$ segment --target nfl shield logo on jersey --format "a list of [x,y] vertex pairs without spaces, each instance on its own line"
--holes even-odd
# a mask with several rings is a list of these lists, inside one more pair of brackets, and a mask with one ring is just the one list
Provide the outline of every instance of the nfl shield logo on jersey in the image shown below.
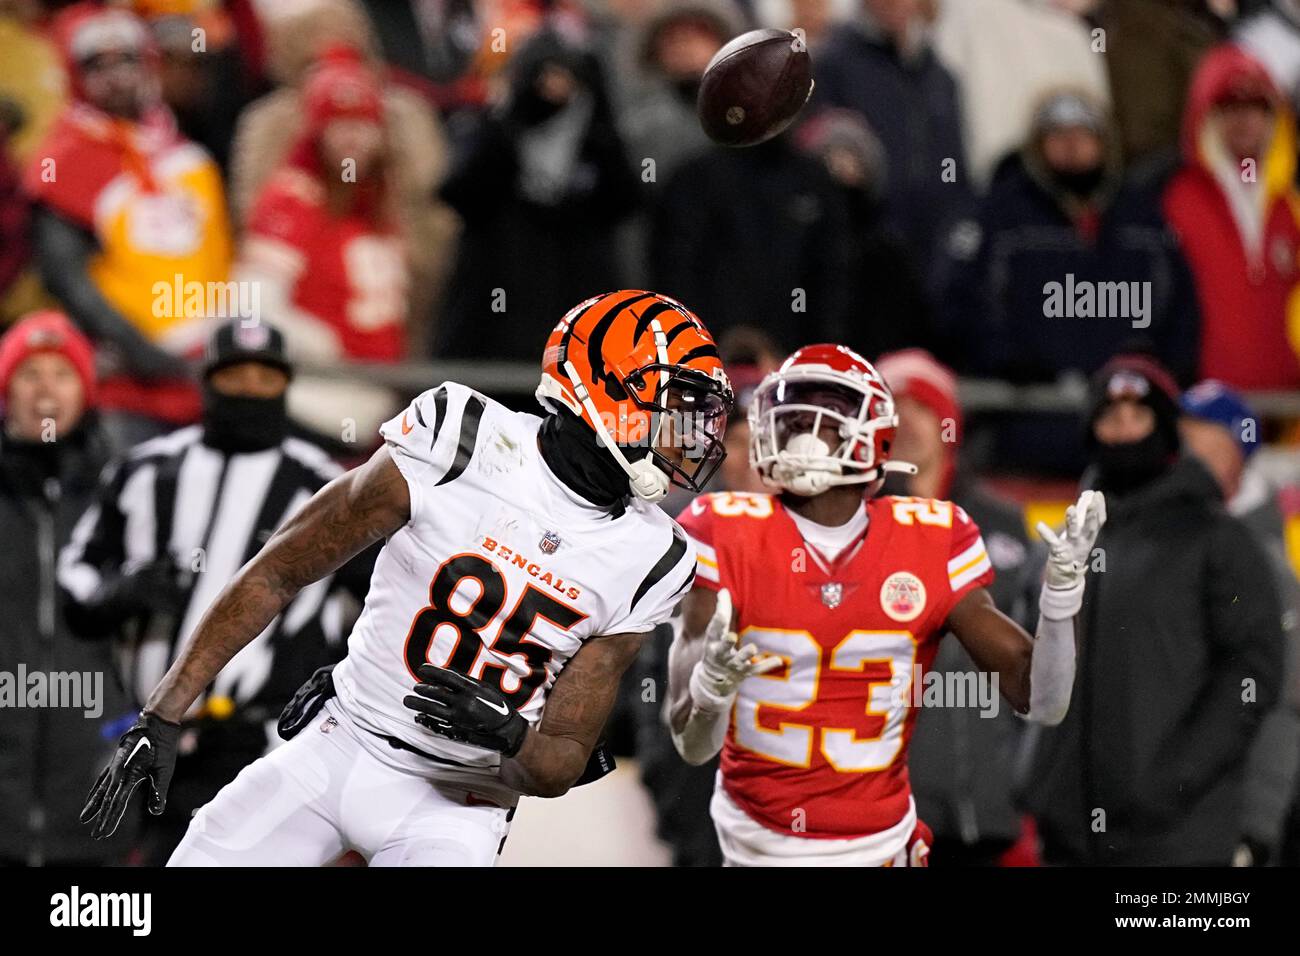
[[843,598],[843,584],[839,583],[826,583],[821,586],[821,599],[824,605],[831,609],[838,607],[841,603]]
[[544,535],[539,545],[541,551],[545,554],[554,554],[557,550],[561,542],[560,536],[552,531],[547,531]]

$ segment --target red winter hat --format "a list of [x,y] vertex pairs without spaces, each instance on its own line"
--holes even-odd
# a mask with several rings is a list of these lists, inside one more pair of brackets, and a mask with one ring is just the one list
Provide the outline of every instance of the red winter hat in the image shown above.
[[956,450],[961,441],[964,423],[958,396],[958,385],[956,375],[924,349],[909,348],[881,356],[874,365],[886,381],[896,399],[906,397],[918,402],[932,411],[938,418],[945,433],[950,421],[952,426],[952,442],[944,441],[944,462],[939,497],[947,497],[956,472]]
[[94,404],[96,381],[93,346],[63,313],[52,310],[43,310],[29,314],[18,321],[0,339],[0,398],[7,398],[11,378],[18,367],[28,358],[36,353],[51,352],[63,355],[73,366],[81,381],[84,392],[84,404],[88,408]]
[[157,51],[145,22],[130,11],[120,7],[110,7],[94,0],[86,0],[66,7],[53,19],[52,30],[61,51],[73,91],[77,98],[84,98],[85,94],[82,84],[82,63],[90,57],[108,51],[127,51],[139,54],[154,69],[157,65]]
[[905,396],[923,404],[936,414],[941,421],[952,421],[956,437],[953,445],[960,444],[963,425],[963,416],[958,397],[956,377],[952,371],[937,360],[926,349],[909,348],[881,356],[874,365],[885,379],[896,399]]
[[358,51],[346,45],[336,44],[327,48],[318,59],[304,86],[303,101],[308,127],[318,135],[331,120],[341,118],[362,119],[377,123],[381,121],[383,114],[383,100],[380,82]]

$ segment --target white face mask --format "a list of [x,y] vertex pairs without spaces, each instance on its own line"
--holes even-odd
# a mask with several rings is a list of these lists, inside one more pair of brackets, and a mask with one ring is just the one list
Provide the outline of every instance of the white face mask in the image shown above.
[[[802,496],[813,496],[824,491],[832,485],[832,479],[843,474],[843,469],[837,462],[829,462],[825,468],[793,468],[783,463],[779,462],[772,466],[772,474],[777,481],[793,493]],[[783,450],[790,455],[810,459],[828,459],[831,455],[831,448],[820,438],[809,431],[793,435],[785,444]]]

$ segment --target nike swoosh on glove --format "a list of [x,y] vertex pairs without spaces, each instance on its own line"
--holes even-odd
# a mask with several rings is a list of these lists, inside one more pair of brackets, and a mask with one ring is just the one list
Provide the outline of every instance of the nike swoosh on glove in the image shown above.
[[500,690],[472,680],[451,670],[426,663],[416,669],[420,682],[413,688],[416,694],[405,696],[403,705],[415,712],[415,721],[432,732],[447,739],[496,751],[507,757],[517,755],[526,735],[528,724]]
[[136,723],[120,738],[118,748],[110,763],[101,773],[91,791],[80,815],[80,822],[91,825],[94,839],[105,839],[116,831],[132,795],[137,787],[147,780],[150,786],[147,796],[147,805],[150,813],[157,816],[163,813],[170,783],[176,762],[180,725],[143,711]]
[[693,701],[699,707],[710,710],[719,710],[729,705],[741,682],[751,676],[768,672],[782,666],[784,659],[768,654],[760,654],[756,645],[751,643],[739,648],[737,634],[732,628],[732,602],[728,589],[722,589],[718,592],[715,610],[705,630],[705,646],[702,658],[696,664],[691,675],[690,688]]

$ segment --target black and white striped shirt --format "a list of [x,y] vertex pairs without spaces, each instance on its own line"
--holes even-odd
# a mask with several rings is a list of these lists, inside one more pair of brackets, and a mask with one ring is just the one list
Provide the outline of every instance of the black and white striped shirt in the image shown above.
[[[229,453],[204,445],[202,426],[193,426],[143,443],[105,470],[98,500],[77,525],[59,560],[59,582],[74,601],[87,602],[108,575],[127,574],[167,554],[181,571],[187,599],[176,618],[143,620],[120,644],[125,686],[143,703],[187,642],[205,611],[238,570],[260,550],[272,533],[342,470],[320,447],[290,436],[276,446],[256,452]],[[208,695],[231,698],[239,707],[255,703],[277,708],[316,667],[342,656],[343,604],[332,576],[306,587],[266,629],[231,660],[208,689]]]

